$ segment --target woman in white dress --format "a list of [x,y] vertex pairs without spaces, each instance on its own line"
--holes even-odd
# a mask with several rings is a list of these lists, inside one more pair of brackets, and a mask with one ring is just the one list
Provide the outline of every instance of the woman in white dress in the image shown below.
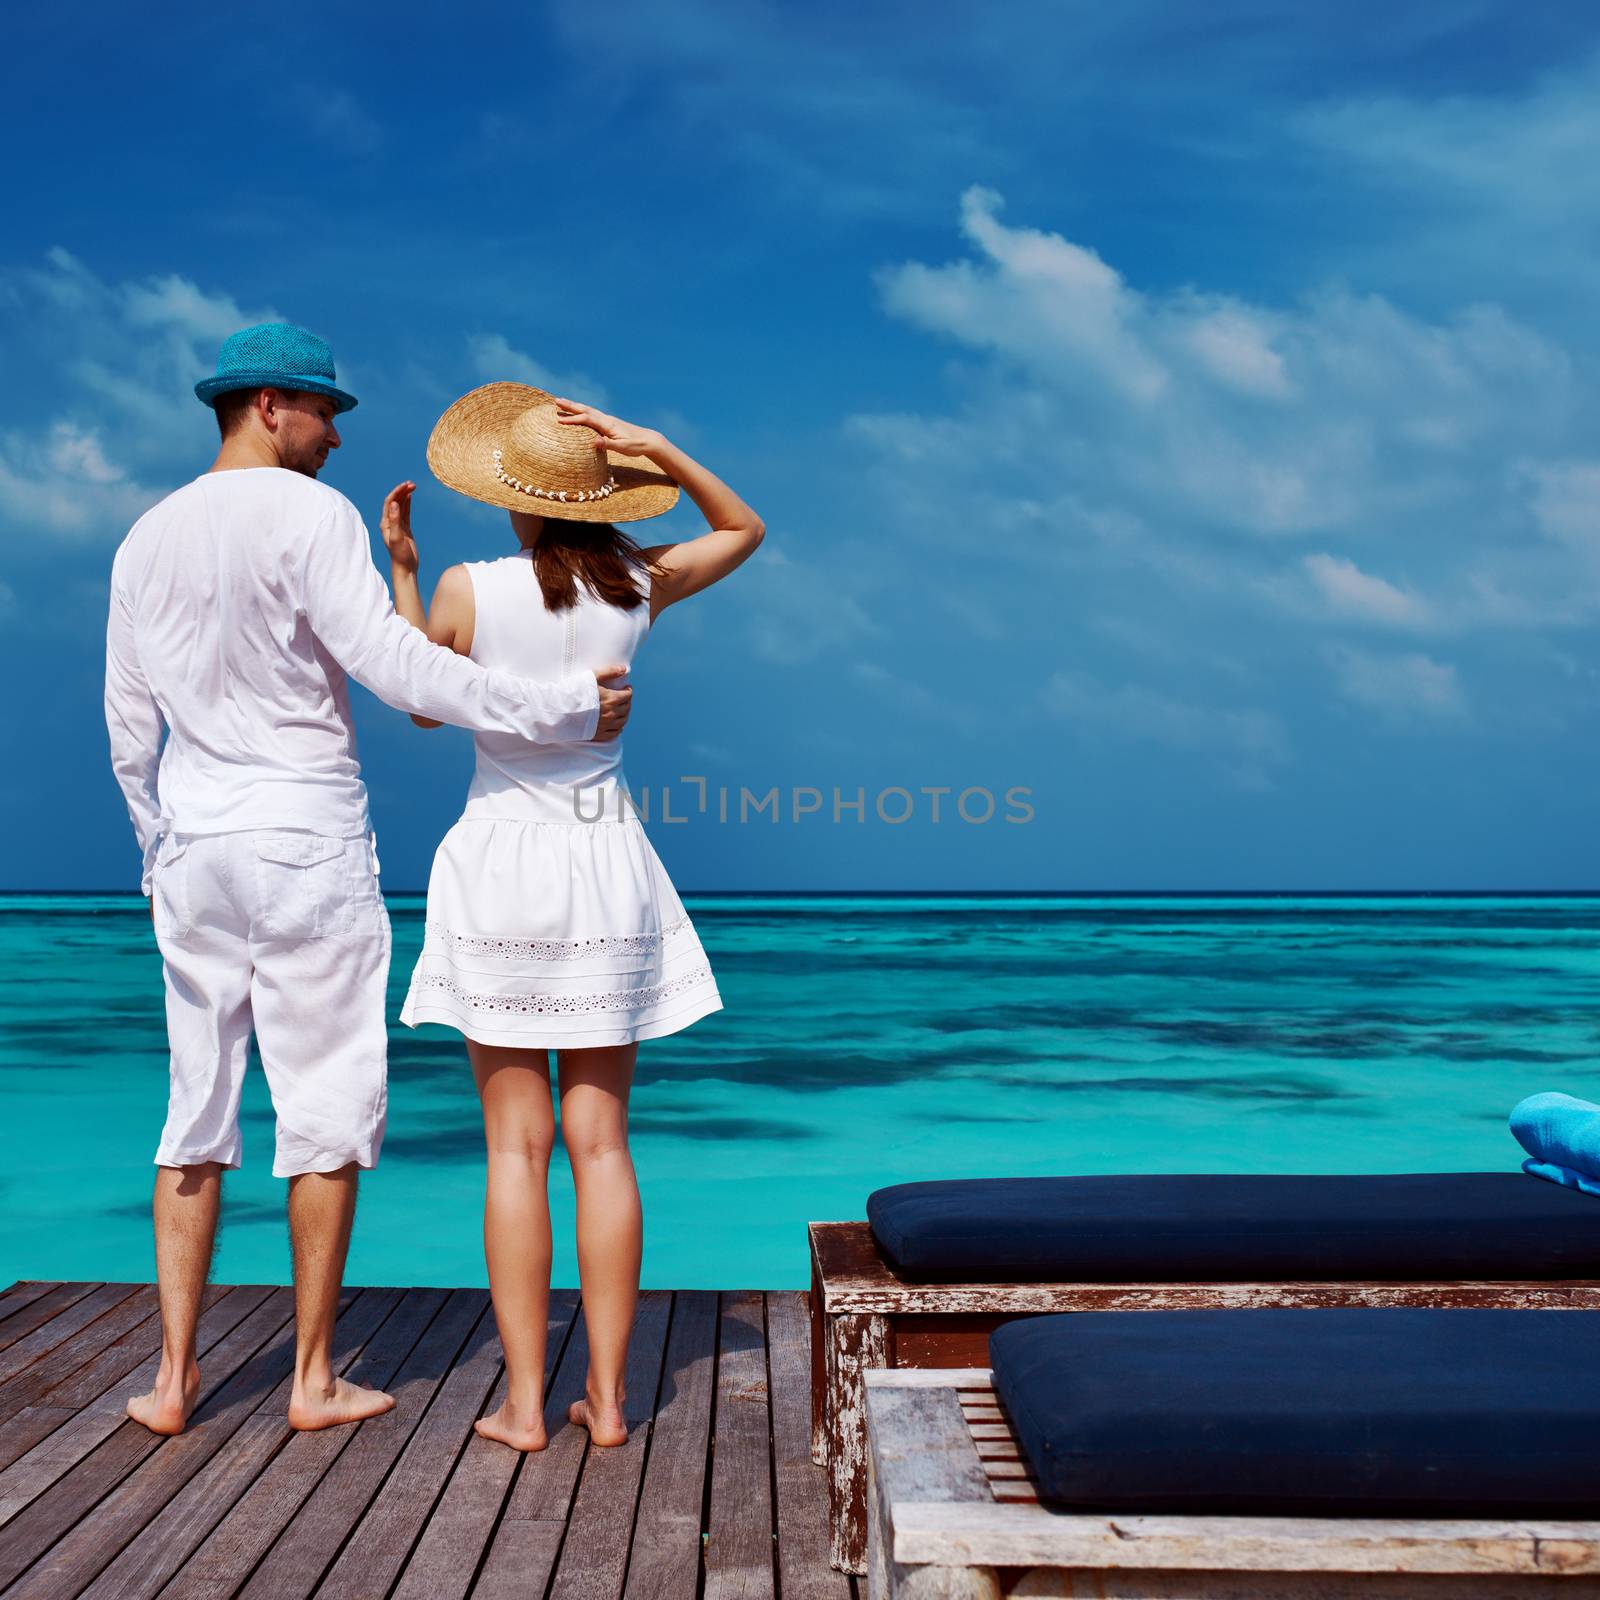
[[[557,1051],[561,1131],[575,1181],[578,1268],[590,1352],[585,1396],[568,1413],[602,1447],[625,1442],[623,1372],[638,1294],[643,1214],[627,1140],[627,1104],[639,1041],[678,1031],[723,1005],[699,938],[628,797],[619,738],[603,734],[586,742],[533,743],[501,735],[476,736],[477,766],[463,814],[440,844],[430,874],[424,944],[400,1018],[407,1024],[441,1022],[463,1033],[483,1108],[488,1156],[484,1248],[507,1369],[506,1402],[477,1431],[525,1452],[546,1446],[542,1398],[551,1254],[547,1175],[555,1132],[547,1050]],[[765,527],[754,511],[718,478],[656,432],[522,384],[493,383],[462,397],[442,416],[428,444],[428,465],[448,487],[509,510],[516,554],[447,568],[424,612],[409,514],[413,482],[398,485],[385,501],[382,525],[399,612],[433,639],[483,664],[546,680],[590,668],[620,688],[636,648],[662,611],[731,573],[760,545]],[[668,511],[683,487],[711,528],[693,539],[642,548],[615,525]]]

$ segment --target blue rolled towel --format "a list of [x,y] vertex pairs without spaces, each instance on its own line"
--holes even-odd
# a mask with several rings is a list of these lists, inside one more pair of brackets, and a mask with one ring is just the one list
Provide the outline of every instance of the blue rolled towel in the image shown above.
[[1560,1092],[1543,1092],[1526,1097],[1513,1108],[1509,1121],[1512,1134],[1530,1155],[1522,1164],[1525,1172],[1600,1196],[1600,1105]]

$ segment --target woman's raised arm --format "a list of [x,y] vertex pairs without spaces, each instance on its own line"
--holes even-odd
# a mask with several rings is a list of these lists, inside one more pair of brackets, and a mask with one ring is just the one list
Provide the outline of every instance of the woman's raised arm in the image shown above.
[[[470,653],[475,620],[474,599],[470,577],[462,565],[447,568],[440,576],[430,608],[423,608],[419,583],[419,554],[410,523],[410,506],[416,483],[408,480],[396,486],[385,499],[380,530],[391,560],[391,578],[396,612],[434,642],[465,656]],[[443,725],[437,720],[413,713],[411,718],[418,727],[435,728]]]
[[651,547],[645,553],[653,564],[651,619],[667,606],[705,588],[731,573],[760,545],[766,527],[754,510],[728,485],[655,430],[640,428],[613,416],[559,397],[553,397],[569,414],[558,415],[558,422],[585,425],[600,434],[595,447],[630,456],[644,456],[679,484],[698,507],[712,531],[693,539]]

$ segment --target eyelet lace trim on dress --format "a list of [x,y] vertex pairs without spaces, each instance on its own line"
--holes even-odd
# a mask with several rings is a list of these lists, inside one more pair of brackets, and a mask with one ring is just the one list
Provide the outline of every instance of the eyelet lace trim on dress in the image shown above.
[[608,993],[573,995],[506,994],[471,992],[443,974],[419,973],[414,976],[415,988],[438,990],[476,1012],[522,1015],[545,1014],[584,1014],[598,1011],[630,1009],[649,1006],[712,979],[710,965],[701,965],[662,983]]
[[656,932],[568,939],[520,938],[457,934],[441,922],[431,921],[426,924],[426,942],[439,941],[452,954],[495,957],[510,960],[526,959],[563,960],[595,956],[630,955],[650,955],[666,939],[681,933],[689,927],[691,919],[686,916]]

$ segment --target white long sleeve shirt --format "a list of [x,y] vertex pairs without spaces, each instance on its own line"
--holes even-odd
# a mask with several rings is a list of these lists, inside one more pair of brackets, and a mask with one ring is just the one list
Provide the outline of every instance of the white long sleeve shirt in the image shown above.
[[112,571],[106,654],[105,709],[113,764],[144,856],[143,888],[147,894],[156,847],[167,832],[218,833],[260,828],[300,828],[340,837],[365,832],[370,823],[348,699],[347,675],[396,708],[480,731],[511,733],[535,741],[589,740],[598,726],[598,686],[592,671],[540,683],[482,667],[432,642],[397,614],[371,559],[369,534],[353,504],[339,492],[293,470],[263,467],[208,472],[172,493],[139,519],[116,552]]

